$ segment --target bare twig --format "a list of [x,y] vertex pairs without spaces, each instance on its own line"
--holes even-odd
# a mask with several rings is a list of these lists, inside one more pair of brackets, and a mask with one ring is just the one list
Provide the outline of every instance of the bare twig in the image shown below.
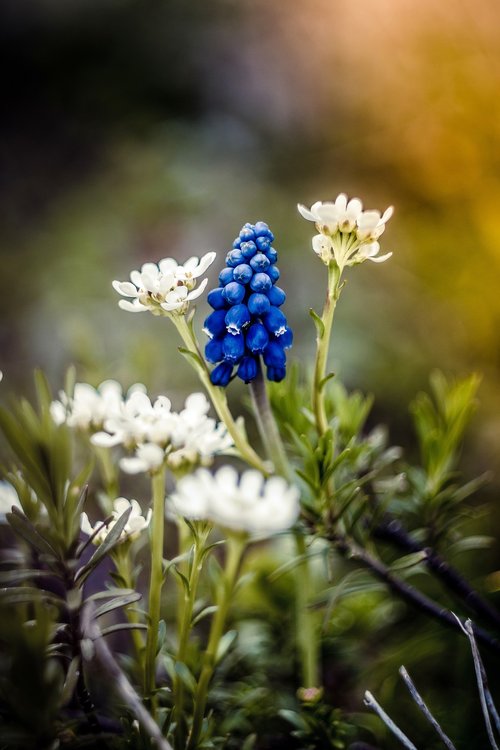
[[474,627],[472,622],[469,618],[464,625],[456,618],[459,623],[461,629],[469,640],[475,668],[476,677],[484,719],[489,740],[493,750],[499,750],[494,735],[490,717],[491,706],[493,709],[493,716],[498,732],[498,713],[494,705],[488,686],[485,669],[480,656],[475,637]]
[[81,619],[82,638],[82,652],[86,657],[88,661],[96,661],[105,672],[121,698],[135,716],[145,731],[154,741],[159,750],[174,750],[163,736],[158,726],[142,703],[139,697],[118,665],[103,638],[100,629],[94,616],[94,606],[92,602],[87,602],[84,606]]
[[443,742],[449,750],[456,750],[456,749],[452,742],[444,732],[439,724],[427,706],[414,684],[410,676],[404,666],[400,666],[399,672],[407,687],[413,699],[418,707],[435,730]]
[[[416,589],[399,578],[385,565],[377,558],[373,556],[354,542],[345,537],[337,535],[332,535],[328,537],[338,551],[346,557],[357,560],[371,571],[374,575],[387,584],[394,593],[427,615],[439,621],[443,624],[457,631],[463,629],[462,624],[458,622],[456,616],[447,609],[442,607]],[[485,630],[474,626],[475,637],[485,645],[498,652],[500,648],[500,643]]]
[[377,714],[387,727],[397,738],[407,750],[417,750],[416,746],[411,741],[393,721],[383,709],[370,692],[366,690],[364,697],[364,701],[365,705],[373,710]]
[[430,548],[422,545],[413,539],[398,520],[387,517],[372,531],[375,538],[391,543],[396,547],[408,553],[427,552],[423,562],[430,571],[473,612],[478,616],[482,616],[500,629],[500,612],[495,608],[475,590],[471,586],[461,574],[440,555]]

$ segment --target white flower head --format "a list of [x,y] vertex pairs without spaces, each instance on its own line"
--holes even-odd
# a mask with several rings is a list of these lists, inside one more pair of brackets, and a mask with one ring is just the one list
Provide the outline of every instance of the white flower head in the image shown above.
[[114,380],[106,380],[96,388],[86,383],[76,383],[74,389],[73,396],[69,397],[65,392],[60,392],[60,400],[52,402],[50,409],[53,420],[58,424],[66,423],[70,427],[92,432],[101,429],[105,420],[119,413],[122,400],[122,386]]
[[201,295],[207,284],[206,277],[197,287],[197,280],[207,269],[216,257],[216,252],[209,252],[199,259],[195,256],[188,259],[184,264],[179,264],[174,258],[165,258],[157,263],[147,263],[142,266],[140,271],[135,270],[130,273],[130,282],[112,281],[113,288],[121,295],[132,299],[120,300],[119,305],[122,309],[133,312],[143,312],[148,310],[156,315],[165,315],[170,313],[183,314],[187,312],[190,302]]
[[262,537],[289,529],[297,520],[299,512],[299,492],[297,488],[289,485],[282,477],[271,477],[267,481],[259,471],[247,470],[239,477],[235,469],[225,465],[214,474],[205,469],[200,469],[192,475],[182,478],[177,484],[176,490],[170,499],[174,512],[183,517],[194,520],[209,520],[225,528],[245,532],[252,535]]
[[334,261],[342,271],[345,266],[352,266],[368,260],[375,262],[383,262],[393,254],[378,255],[380,247],[377,240],[385,230],[385,225],[392,215],[394,209],[390,206],[382,215],[376,210],[363,211],[362,202],[357,198],[349,199],[342,192],[334,202],[315,202],[310,209],[298,203],[299,213],[307,220],[315,222],[319,234],[314,236],[312,242],[313,250],[327,266]]
[[106,538],[120,517],[131,507],[131,512],[119,538],[120,542],[138,537],[141,531],[148,527],[151,519],[152,512],[149,508],[147,515],[144,517],[139,503],[134,499],[131,500],[121,497],[114,500],[113,507],[112,517],[109,523],[99,522],[92,526],[85,512],[81,514],[81,530],[90,536],[94,535],[92,542],[96,545],[100,545]]
[[127,447],[134,449],[134,455],[120,459],[120,466],[126,473],[155,472],[165,464],[173,471],[178,474],[212,462],[214,455],[225,451],[232,447],[233,442],[222,423],[218,423],[207,415],[210,405],[203,393],[194,393],[187,397],[184,409],[179,413],[171,411],[169,399],[160,396],[153,404],[148,400],[142,404],[142,409],[126,415],[119,420],[111,420],[105,423],[105,428],[113,434],[100,433],[92,438],[94,442],[114,444],[121,443]]

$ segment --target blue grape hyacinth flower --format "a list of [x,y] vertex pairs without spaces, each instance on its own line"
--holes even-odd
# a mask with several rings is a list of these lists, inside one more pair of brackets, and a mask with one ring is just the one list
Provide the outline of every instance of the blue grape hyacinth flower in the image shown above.
[[226,266],[219,274],[219,286],[208,293],[208,302],[214,311],[205,319],[204,330],[210,339],[205,346],[205,356],[208,362],[216,365],[211,374],[211,383],[224,387],[232,380],[234,368],[237,376],[247,383],[255,379],[259,373],[262,358],[268,379],[279,383],[286,375],[286,350],[292,346],[293,334],[288,325],[286,317],[280,308],[286,300],[286,294],[276,283],[281,275],[276,265],[278,253],[272,246],[275,237],[266,223],[260,221],[253,224],[245,223],[226,256]]

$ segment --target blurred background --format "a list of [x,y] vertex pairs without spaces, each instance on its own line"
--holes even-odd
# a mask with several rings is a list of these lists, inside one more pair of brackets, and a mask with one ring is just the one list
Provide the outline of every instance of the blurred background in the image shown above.
[[[382,252],[394,251],[392,260],[380,266],[368,263],[350,272],[335,325],[333,367],[349,387],[358,387],[376,394],[375,418],[390,424],[394,441],[412,447],[407,404],[435,367],[459,375],[475,370],[482,373],[481,402],[464,459],[464,471],[471,476],[490,468],[497,472],[489,493],[495,502],[499,480],[500,394],[497,385],[500,372],[500,7],[495,0],[397,0],[311,0],[301,3],[266,0],[5,0],[0,5],[0,55],[3,77],[0,128],[0,174],[2,278],[0,345],[3,388],[30,393],[34,365],[45,368],[55,389],[61,386],[67,365],[76,363],[78,378],[96,384],[106,377],[117,377],[126,386],[140,379],[155,393],[167,392],[179,401],[196,385],[189,367],[177,357],[175,329],[165,320],[120,312],[111,284],[145,262],[172,255],[180,261],[216,249],[220,254],[209,275],[213,282],[235,235],[245,221],[267,220],[275,234],[284,289],[289,295],[286,311],[297,334],[290,359],[305,360],[314,349],[314,330],[306,309],[322,307],[326,273],[309,246],[314,227],[299,217],[295,204],[332,199],[341,191],[362,198],[367,208],[397,208],[382,240]],[[200,302],[197,320],[200,328],[207,309]]]

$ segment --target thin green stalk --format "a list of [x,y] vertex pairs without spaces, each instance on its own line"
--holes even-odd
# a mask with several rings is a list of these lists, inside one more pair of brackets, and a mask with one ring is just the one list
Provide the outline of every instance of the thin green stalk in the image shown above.
[[94,450],[97,460],[106,495],[108,502],[104,508],[105,512],[110,513],[113,508],[113,500],[119,496],[119,484],[118,473],[116,465],[112,459],[111,453],[109,448],[98,446],[94,446]]
[[[301,565],[297,565],[295,582],[296,590],[296,616],[297,642],[302,671],[303,687],[319,687],[318,656],[319,652],[317,618],[316,613],[309,608],[309,594],[311,587],[309,564],[306,554],[305,540],[303,534],[296,532],[295,537],[297,556],[302,559]],[[269,457],[273,462],[276,472],[289,480],[293,481],[292,470],[289,463],[269,401],[266,386],[259,362],[259,371],[256,379],[250,383],[250,389],[254,413],[261,437]]]
[[[133,578],[130,562],[130,544],[126,542],[117,547],[114,552],[113,556],[117,571],[123,582],[124,588],[135,590],[136,587]],[[143,635],[138,629],[134,628],[130,631],[136,653],[139,670],[140,675],[144,669],[144,647],[145,647]],[[129,623],[134,624],[140,624],[140,619],[138,613],[129,606],[127,606],[125,611]]]
[[202,668],[194,698],[194,709],[193,722],[186,750],[192,750],[197,747],[204,717],[208,694],[209,685],[215,668],[218,646],[222,636],[233,590],[235,585],[242,555],[246,545],[246,536],[231,534],[228,537],[227,559],[223,576],[219,586],[216,602],[217,608],[212,621],[207,648],[204,655]]
[[161,592],[163,581],[163,554],[164,534],[165,472],[163,468],[152,476],[153,515],[152,520],[151,555],[151,565],[149,599],[149,618],[146,647],[145,674],[145,696],[151,700],[151,712],[154,717],[156,710],[155,701],[153,697],[156,686],[156,656],[158,637],[158,631],[160,618]]
[[[179,627],[179,641],[177,653],[177,661],[185,664],[190,632],[200,575],[202,570],[205,553],[205,545],[212,526],[208,526],[199,535],[193,537],[193,548],[192,557],[188,574],[189,588],[183,587],[183,606],[179,608],[181,612]],[[184,713],[184,700],[185,694],[183,681],[177,676],[174,682],[174,701],[176,724],[176,749],[181,750],[185,747],[186,731],[186,723]],[[188,528],[182,520],[181,523]]]
[[313,380],[312,395],[312,402],[318,435],[322,435],[328,430],[328,425],[324,397],[324,386],[331,334],[335,309],[340,292],[340,281],[341,271],[337,263],[331,262],[328,268],[328,285],[327,294],[321,320],[323,328],[317,332],[316,345],[316,356]]
[[309,608],[309,597],[312,585],[304,535],[297,531],[295,538],[297,556],[304,560],[296,569],[296,632],[297,644],[300,657],[302,673],[302,688],[320,687],[321,683],[319,671],[319,649],[317,613]]
[[260,361],[258,361],[258,372],[257,376],[249,385],[254,414],[261,438],[268,457],[273,461],[275,472],[290,480],[292,473],[279,431],[270,404]]
[[242,458],[250,465],[260,470],[264,475],[269,475],[269,469],[250,445],[232,415],[228,406],[225,391],[221,388],[211,383],[208,369],[201,353],[195,336],[184,316],[171,316],[171,317],[187,349],[197,357],[197,361],[191,360],[211,400],[218,417],[224,424]]

